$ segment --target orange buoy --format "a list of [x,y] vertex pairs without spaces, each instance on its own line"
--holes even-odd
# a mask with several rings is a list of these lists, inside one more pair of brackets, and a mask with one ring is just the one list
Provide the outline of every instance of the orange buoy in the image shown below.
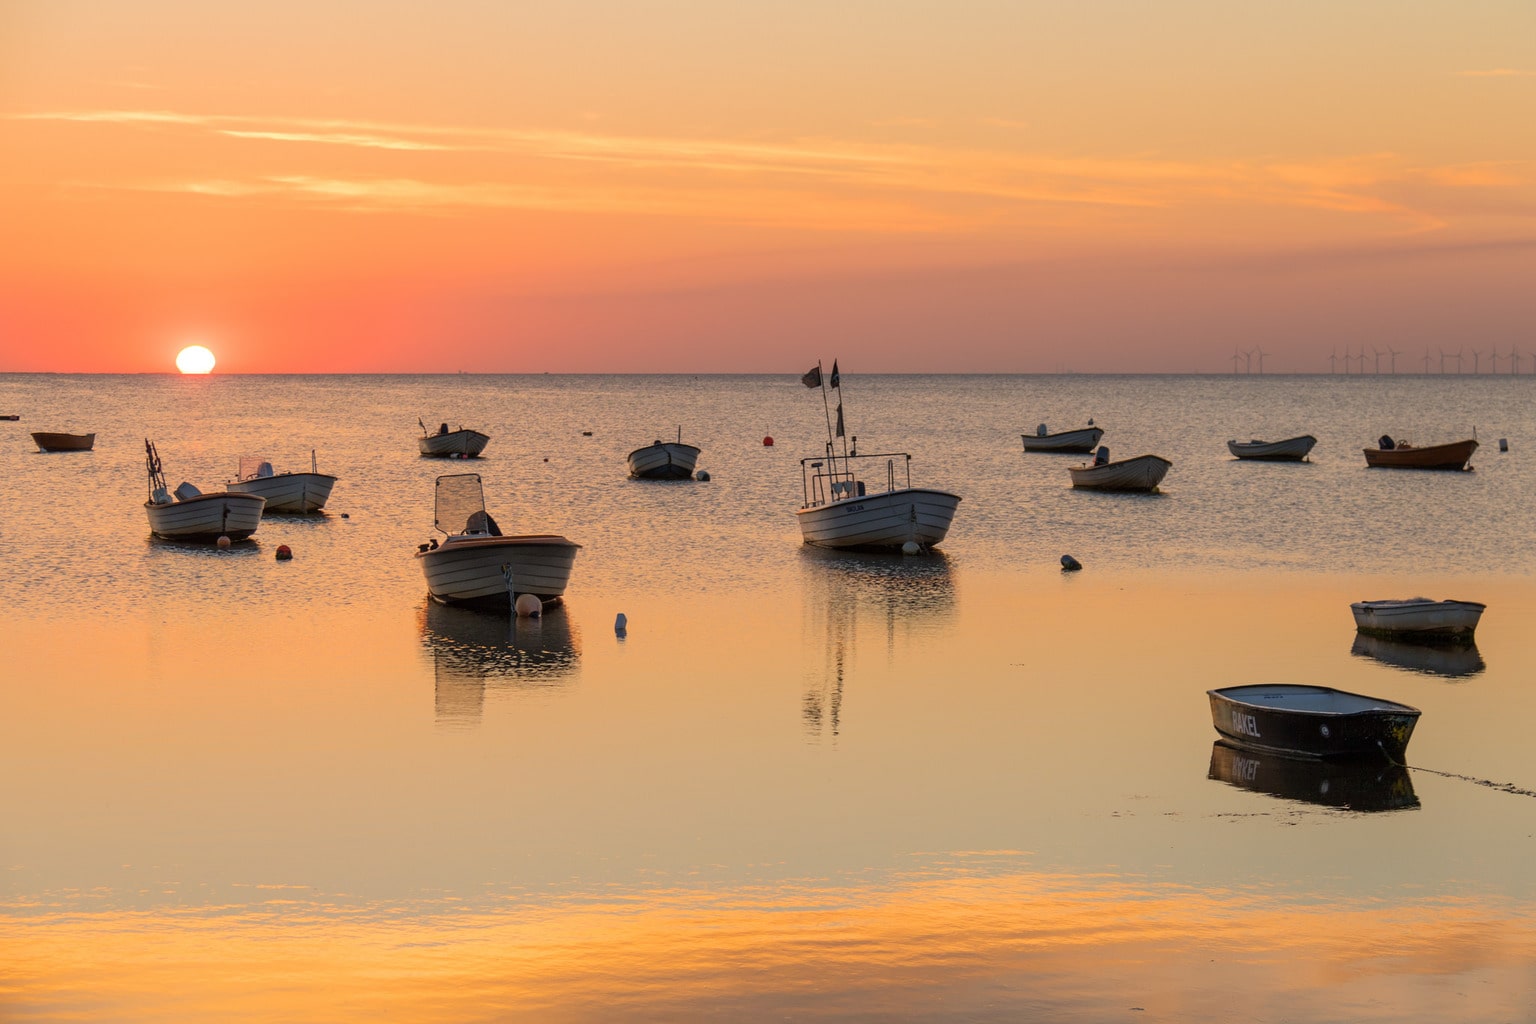
[[774,440],[772,436],[765,436],[763,439],[763,445],[770,447],[774,445]]
[[292,552],[288,545],[282,544],[277,547],[275,555],[276,560],[292,560]]

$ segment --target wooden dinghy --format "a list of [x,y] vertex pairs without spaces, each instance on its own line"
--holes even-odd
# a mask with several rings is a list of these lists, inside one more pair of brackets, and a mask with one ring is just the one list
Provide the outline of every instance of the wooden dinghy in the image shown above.
[[1301,461],[1306,459],[1316,442],[1316,438],[1311,435],[1302,435],[1284,440],[1271,442],[1260,440],[1252,440],[1244,442],[1229,440],[1227,445],[1231,454],[1240,459],[1271,461]]
[[[1150,492],[1156,490],[1172,465],[1171,461],[1151,454],[1114,462],[1097,460],[1093,463],[1069,468],[1073,488],[1107,491],[1136,492]],[[1100,448],[1101,459],[1107,459],[1107,449]]]
[[1372,600],[1351,603],[1351,610],[1359,632],[1374,636],[1419,643],[1470,643],[1486,605],[1476,601],[1442,600],[1416,597],[1402,600]]
[[43,432],[35,432],[30,434],[41,452],[91,451],[93,448],[96,435],[94,433],[82,434]]
[[1468,468],[1469,461],[1478,446],[1478,441],[1473,438],[1459,441],[1436,445],[1417,447],[1401,442],[1395,442],[1392,447],[1367,448],[1362,450],[1369,468],[1403,468],[1433,470],[1462,470]]

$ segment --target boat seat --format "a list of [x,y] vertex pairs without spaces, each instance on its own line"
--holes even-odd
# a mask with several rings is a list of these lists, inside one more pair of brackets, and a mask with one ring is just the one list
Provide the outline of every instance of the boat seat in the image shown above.
[[493,536],[503,536],[498,525],[490,514],[482,510],[471,514],[466,523],[465,533],[481,533]]
[[157,487],[153,492],[151,496],[151,503],[155,505],[161,505],[173,503],[173,499],[164,487]]
[[256,473],[257,477],[262,478],[272,477],[274,474],[273,465],[269,462],[263,461],[259,466]]
[[185,501],[201,496],[202,492],[194,485],[189,482],[183,481],[174,491],[177,500]]

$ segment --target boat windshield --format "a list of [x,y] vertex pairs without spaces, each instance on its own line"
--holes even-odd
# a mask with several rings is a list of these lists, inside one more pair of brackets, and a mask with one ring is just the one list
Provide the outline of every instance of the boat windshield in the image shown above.
[[469,533],[489,533],[487,516],[485,510],[481,479],[477,473],[440,476],[436,480],[436,488],[434,528],[448,536]]
[[831,453],[820,459],[802,459],[803,509],[867,495],[910,488],[910,453],[900,452],[857,455],[839,455]]

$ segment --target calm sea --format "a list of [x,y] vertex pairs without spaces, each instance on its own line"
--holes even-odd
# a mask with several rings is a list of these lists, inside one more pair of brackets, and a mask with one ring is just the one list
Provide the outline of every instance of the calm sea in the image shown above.
[[[828,424],[820,394],[785,376],[1,376],[0,471],[0,562],[4,585],[0,822],[0,1018],[11,1020],[925,1020],[1342,1021],[1536,1020],[1536,751],[1528,741],[1536,654],[1522,630],[1536,615],[1536,378],[1500,376],[860,376],[832,393],[861,452],[911,452],[914,482],[963,495],[949,539],[926,557],[827,554],[799,543],[800,459],[820,453]],[[1315,682],[1404,701],[1424,710],[1405,772],[1302,770],[1216,748],[1204,690],[1268,680]],[[535,623],[432,605],[411,555],[431,534],[434,477],[474,471],[504,532],[560,532],[583,545],[565,604]],[[156,441],[169,479],[218,490],[246,454],[340,476],[325,516],[267,518],[253,541],[225,550],[152,540],[145,517],[144,438]],[[1487,601],[1476,649],[1449,652],[1356,642],[1349,601],[1419,594]],[[1073,492],[1066,471],[1082,457],[1023,453],[1020,433],[1085,425],[1092,417],[1115,458],[1154,452],[1174,462],[1159,495]],[[1426,445],[1477,435],[1471,473],[1367,471],[1360,451],[1384,433]],[[682,432],[709,481],[628,481],[625,453]],[[467,462],[420,459],[418,419],[490,433],[485,457]],[[1231,459],[1226,440],[1316,435],[1311,462],[1267,465]],[[92,453],[38,454],[28,434],[95,431]]]

